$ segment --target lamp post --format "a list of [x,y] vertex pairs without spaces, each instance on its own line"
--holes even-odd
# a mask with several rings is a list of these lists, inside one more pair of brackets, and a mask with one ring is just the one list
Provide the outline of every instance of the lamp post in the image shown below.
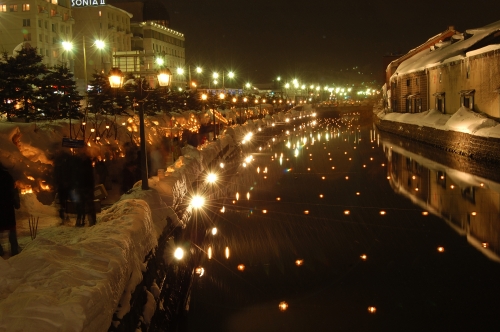
[[[247,105],[248,100],[247,97],[244,97],[243,100],[245,104],[246,108],[246,113],[247,115],[248,107],[248,103]],[[242,123],[241,114],[241,107],[240,110],[240,123]]]
[[[157,75],[159,85],[167,90],[171,83],[172,78],[172,74],[170,70],[167,68],[164,68],[160,69]],[[173,116],[170,120],[170,125],[171,131],[170,135],[171,145],[172,163],[174,162],[173,149],[173,122],[175,119]],[[167,92],[166,90],[165,93]]]

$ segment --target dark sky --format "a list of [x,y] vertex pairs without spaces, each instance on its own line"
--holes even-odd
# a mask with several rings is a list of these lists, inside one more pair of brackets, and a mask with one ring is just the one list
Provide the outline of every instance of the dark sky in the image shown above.
[[295,77],[312,82],[331,84],[343,78],[369,80],[380,79],[383,71],[383,56],[389,53],[406,52],[452,25],[461,32],[467,29],[480,27],[500,20],[500,1],[488,0],[462,1],[430,0],[405,1],[315,0],[300,1],[268,0],[231,1],[225,0],[164,0],[170,15],[171,29],[184,33],[186,40],[186,64],[203,67],[206,72],[216,70],[234,70],[240,80],[255,83],[270,82],[279,75],[284,79]]

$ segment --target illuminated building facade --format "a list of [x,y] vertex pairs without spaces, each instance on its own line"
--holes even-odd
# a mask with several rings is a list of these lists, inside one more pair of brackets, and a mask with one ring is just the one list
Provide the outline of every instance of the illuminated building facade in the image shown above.
[[63,48],[63,42],[71,40],[73,35],[73,26],[75,21],[72,15],[71,0],[0,0],[0,49],[6,52],[10,55],[16,55],[15,51],[20,49],[24,44],[28,44],[32,47],[37,48],[39,54],[43,56],[43,63],[49,66],[68,64],[71,57],[69,53]]

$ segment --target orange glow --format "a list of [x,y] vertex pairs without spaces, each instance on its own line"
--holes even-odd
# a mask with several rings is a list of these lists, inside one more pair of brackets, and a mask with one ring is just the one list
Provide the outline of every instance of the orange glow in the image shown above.
[[279,307],[280,311],[286,311],[288,309],[288,305],[285,301],[281,301],[283,302],[280,302]]
[[296,266],[302,266],[303,264],[303,260],[301,259],[297,259],[295,262]]
[[210,246],[207,251],[207,254],[209,261],[212,257],[212,249]]
[[307,214],[305,215],[309,214],[309,210],[305,210],[304,213],[305,214]]
[[422,215],[427,216],[428,214],[428,212],[427,211],[423,211],[422,214]]
[[267,210],[263,210],[262,213],[266,214],[267,212]]
[[322,176],[322,180],[325,180],[326,177],[324,176]]
[[482,245],[483,248],[488,248],[489,246],[489,244],[485,242],[483,242]]
[[380,211],[380,215],[385,215],[386,213],[386,211]]
[[350,178],[347,176],[344,178],[347,180]]
[[471,214],[472,216],[476,216],[478,214],[476,212],[472,212]]
[[276,200],[279,201],[282,199],[279,197],[277,197]]
[[350,211],[349,210],[345,210],[344,213],[345,215],[349,215],[350,213]]
[[320,194],[319,197],[322,198],[325,196],[322,194]]
[[360,257],[361,259],[365,261],[366,259],[367,261],[367,255],[366,254],[362,254]]
[[441,247],[441,246],[437,248],[438,252],[444,252],[444,247]]
[[376,311],[376,307],[372,306],[371,306],[369,307],[368,308],[368,312],[374,314]]
[[240,271],[244,271],[245,269],[245,265],[241,264],[240,263],[237,267],[238,270]]

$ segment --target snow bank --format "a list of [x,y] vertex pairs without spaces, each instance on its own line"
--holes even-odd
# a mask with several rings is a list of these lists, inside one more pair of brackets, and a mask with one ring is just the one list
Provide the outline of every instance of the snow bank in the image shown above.
[[0,330],[19,331],[104,331],[110,325],[113,313],[124,290],[132,275],[142,276],[142,263],[146,254],[156,245],[156,238],[150,210],[147,203],[141,200],[123,200],[101,214],[98,226],[89,228],[57,227],[43,229],[34,241],[24,248],[22,253],[7,260],[0,260]]
[[471,134],[484,137],[495,137],[500,138],[500,125],[495,121],[482,114],[477,113],[465,107],[462,107],[452,115],[447,114],[443,114],[438,111],[434,110],[418,113],[400,113],[394,112],[386,113],[383,111],[377,114],[380,119],[429,127],[441,130],[448,130]]

